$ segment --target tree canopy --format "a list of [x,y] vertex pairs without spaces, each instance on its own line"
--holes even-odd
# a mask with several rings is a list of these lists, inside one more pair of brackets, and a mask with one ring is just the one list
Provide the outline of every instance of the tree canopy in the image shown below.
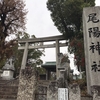
[[0,39],[5,38],[7,38],[5,37],[10,35],[8,34],[16,34],[16,32],[17,32],[21,29],[23,28],[24,30],[25,26],[25,16],[27,12],[26,11],[24,8],[25,7],[25,3],[21,0],[0,0],[0,25],[1,29],[0,27],[0,32],[1,36],[0,34]]
[[75,33],[79,33],[81,31],[82,25],[81,27],[82,23],[82,11],[83,7],[92,6],[96,5],[94,3],[95,0],[48,0],[47,5],[48,10],[52,11],[51,12],[51,17],[55,25],[61,33],[65,34],[67,39],[69,39],[78,34]]
[[69,40],[69,46],[68,44],[69,50],[70,53],[74,53],[75,57],[75,62],[77,66],[81,66],[81,67],[85,66],[84,55],[84,47],[83,38],[82,21],[82,15],[83,7],[91,7],[95,5],[95,0],[49,0],[47,1],[47,5],[48,11],[49,9],[51,13],[51,17],[54,23],[54,24],[60,32],[61,33],[66,37],[66,40]]
[[6,42],[6,38],[12,34],[17,34],[19,30],[23,31],[21,30],[25,29],[25,24],[26,20],[25,20],[27,12],[24,7],[25,7],[25,2],[24,4],[23,0],[0,0],[0,64],[5,58],[9,58],[12,53],[12,45],[16,44],[15,43],[15,40],[7,41]]

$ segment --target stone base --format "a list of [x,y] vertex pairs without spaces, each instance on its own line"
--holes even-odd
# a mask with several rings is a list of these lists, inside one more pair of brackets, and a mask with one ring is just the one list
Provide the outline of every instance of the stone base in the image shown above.
[[81,100],[80,88],[79,87],[77,84],[72,84],[74,85],[70,85],[69,88],[69,100]]
[[100,86],[94,85],[95,86],[91,86],[91,91],[93,95],[93,100],[100,100]]

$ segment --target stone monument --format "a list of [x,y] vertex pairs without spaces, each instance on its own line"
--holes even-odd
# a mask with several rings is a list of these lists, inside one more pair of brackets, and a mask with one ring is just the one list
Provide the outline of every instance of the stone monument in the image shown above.
[[87,86],[88,94],[92,95],[91,94],[91,87],[96,86],[100,86],[100,7],[87,7],[83,9],[83,24],[84,40],[85,54],[86,70],[87,82]]
[[58,88],[58,100],[68,100],[68,89],[66,88]]
[[14,57],[12,57],[8,59],[7,60],[5,64],[2,69],[3,70],[3,74],[1,75],[2,79],[9,80],[13,79],[14,71],[15,71],[14,64],[14,59],[15,61]]
[[68,55],[63,55],[61,52],[58,56],[59,60],[59,64],[58,68],[59,72],[58,87],[58,90],[61,89],[60,93],[61,91],[61,93],[60,97],[58,93],[58,100],[81,100],[80,91],[80,89],[78,85],[76,84],[69,85],[71,84],[69,84],[69,80],[70,76],[69,78],[70,74],[70,60],[68,59]]
[[62,78],[63,79],[63,83],[62,84],[66,81],[67,84],[66,84],[68,88],[68,82],[70,69],[70,64],[69,66],[70,62],[70,59],[69,61],[68,56],[61,53],[59,53],[58,58],[59,58],[59,62],[58,69],[59,75],[58,80]]

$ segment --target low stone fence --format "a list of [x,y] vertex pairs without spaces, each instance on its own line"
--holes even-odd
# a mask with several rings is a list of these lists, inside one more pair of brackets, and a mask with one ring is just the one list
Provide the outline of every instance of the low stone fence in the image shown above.
[[[57,81],[41,81],[37,80],[37,75],[34,70],[35,69],[30,69],[32,70],[21,70],[20,76],[19,79],[19,86],[18,91],[17,100],[58,100],[58,90],[59,88],[63,88],[63,85],[61,84],[62,82],[61,80]],[[68,89],[68,91],[69,95],[67,95],[69,99],[70,100],[100,100],[98,99],[94,99],[91,97],[81,97],[80,89],[78,85],[79,84],[72,84],[67,87],[67,84],[64,88]]]
[[35,94],[35,100],[47,100],[47,87],[45,86],[37,86],[37,88]]
[[81,98],[80,90],[79,85],[75,84],[73,84],[69,86],[69,100],[80,100]]
[[83,96],[82,95],[81,100],[93,100],[93,97],[89,96]]

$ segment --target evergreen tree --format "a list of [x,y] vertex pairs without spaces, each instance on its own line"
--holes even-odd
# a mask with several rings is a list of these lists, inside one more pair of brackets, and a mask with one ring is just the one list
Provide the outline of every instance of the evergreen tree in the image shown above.
[[61,33],[65,36],[67,41],[68,39],[69,43],[68,48],[70,53],[74,53],[75,57],[75,64],[79,67],[77,68],[81,67],[83,71],[84,69],[85,71],[85,68],[84,51],[83,34],[82,25],[82,15],[83,7],[91,7],[95,5],[95,0],[48,0],[47,2],[47,6],[48,10],[52,11],[51,12],[51,17],[54,23],[54,24],[60,32]]

